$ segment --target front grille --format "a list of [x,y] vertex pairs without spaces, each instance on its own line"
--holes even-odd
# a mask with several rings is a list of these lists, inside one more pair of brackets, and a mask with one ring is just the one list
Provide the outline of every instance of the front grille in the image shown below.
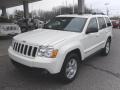
[[37,46],[30,45],[25,43],[17,42],[13,42],[13,49],[14,51],[19,53],[19,54],[31,57],[35,57],[37,52],[38,48]]

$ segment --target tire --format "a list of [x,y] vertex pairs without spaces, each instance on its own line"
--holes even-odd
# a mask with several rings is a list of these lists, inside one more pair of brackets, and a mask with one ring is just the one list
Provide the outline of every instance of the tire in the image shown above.
[[60,78],[63,83],[69,83],[73,81],[76,77],[79,70],[80,63],[80,59],[78,55],[79,54],[73,53],[71,53],[66,56],[66,57],[63,65],[60,73],[59,74],[61,78]]
[[102,50],[102,54],[101,52],[102,56],[107,56],[108,55],[110,51],[111,41],[112,40],[108,39],[105,46]]

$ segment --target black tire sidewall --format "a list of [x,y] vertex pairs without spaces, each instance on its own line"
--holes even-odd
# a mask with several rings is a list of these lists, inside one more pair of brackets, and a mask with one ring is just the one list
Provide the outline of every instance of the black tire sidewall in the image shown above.
[[[111,42],[109,38],[106,43],[104,50],[103,48],[102,54],[103,56],[107,56],[109,54],[110,50]],[[109,42],[109,52],[107,54],[106,50],[106,47]]]

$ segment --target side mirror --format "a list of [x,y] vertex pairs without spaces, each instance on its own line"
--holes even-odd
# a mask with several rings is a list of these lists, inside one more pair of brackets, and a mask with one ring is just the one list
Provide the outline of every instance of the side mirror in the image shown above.
[[98,29],[96,28],[88,28],[86,32],[86,34],[98,32]]

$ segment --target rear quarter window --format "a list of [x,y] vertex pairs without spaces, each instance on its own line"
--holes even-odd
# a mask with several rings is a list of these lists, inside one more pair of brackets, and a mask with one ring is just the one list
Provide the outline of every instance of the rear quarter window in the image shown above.
[[107,17],[105,17],[106,22],[108,27],[112,26],[110,19]]
[[106,28],[106,23],[103,17],[98,17],[99,29],[102,29]]

